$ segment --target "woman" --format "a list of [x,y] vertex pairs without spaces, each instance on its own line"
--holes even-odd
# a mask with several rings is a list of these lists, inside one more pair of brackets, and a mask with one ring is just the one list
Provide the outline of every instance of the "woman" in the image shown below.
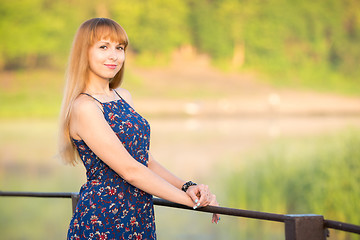
[[[70,56],[61,114],[60,150],[62,156],[67,162],[74,164],[79,156],[86,169],[87,181],[80,189],[80,199],[70,224],[67,239],[156,239],[152,195],[174,202],[195,208],[208,205],[218,205],[215,197],[205,185],[197,185],[191,181],[186,182],[176,177],[159,164],[151,155],[149,151],[150,128],[148,122],[134,110],[130,93],[126,89],[118,88],[121,83],[124,70],[125,54],[128,43],[128,39],[126,33],[122,27],[112,20],[104,18],[95,18],[84,22],[77,31]],[[218,223],[220,217],[214,213],[212,222]]]

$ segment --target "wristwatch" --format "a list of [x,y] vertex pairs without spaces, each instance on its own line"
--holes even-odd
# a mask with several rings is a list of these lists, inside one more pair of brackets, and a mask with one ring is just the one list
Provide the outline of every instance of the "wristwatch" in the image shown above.
[[189,182],[184,183],[181,189],[182,189],[182,191],[186,192],[190,186],[192,186],[197,185],[197,184],[191,181],[187,181]]

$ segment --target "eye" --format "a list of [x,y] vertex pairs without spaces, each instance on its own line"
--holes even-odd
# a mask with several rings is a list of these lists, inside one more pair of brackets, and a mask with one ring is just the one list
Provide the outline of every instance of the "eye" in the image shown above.
[[117,46],[116,49],[118,50],[122,50],[123,52],[124,48],[123,46]]
[[107,50],[107,46],[103,45],[98,48],[100,48],[105,50],[106,48]]

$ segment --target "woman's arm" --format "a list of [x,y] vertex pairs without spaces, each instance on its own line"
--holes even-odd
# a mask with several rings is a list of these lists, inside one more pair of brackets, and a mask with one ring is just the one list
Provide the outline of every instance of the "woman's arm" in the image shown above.
[[96,155],[118,174],[128,182],[134,186],[148,193],[167,200],[192,207],[194,204],[191,199],[187,194],[175,187],[153,172],[148,168],[137,161],[129,154],[104,118],[103,114],[93,100],[85,97],[87,96],[81,96],[74,102],[70,124],[71,133],[73,137],[79,137],[85,141],[85,142]]
[[[181,189],[185,182],[185,181],[179,178],[173,174],[154,159],[150,152],[149,154],[149,160],[148,167],[154,172],[161,177],[174,186],[179,189]],[[197,205],[197,207],[201,206],[205,206],[209,205],[212,200],[214,196],[210,191],[207,185],[201,184],[198,185],[190,186],[186,192]]]
[[[186,193],[192,200],[195,204],[194,209],[198,207],[205,206],[209,205],[218,206],[217,200],[215,195],[211,193],[207,185],[201,184],[189,187]],[[173,174],[169,171],[153,158],[150,152],[149,157],[148,167],[156,174],[175,187],[181,189],[185,181],[179,178]],[[129,105],[134,109],[134,104],[130,92],[122,88],[115,89]],[[213,214],[212,222],[218,222],[220,218],[218,214]]]
[[[195,209],[200,206],[205,206],[210,205],[215,206],[219,206],[215,195],[210,192],[207,185],[200,184],[195,186],[190,186],[186,192],[196,204],[193,208]],[[173,174],[164,167],[154,159],[149,152],[149,161],[148,166],[151,170],[171,184],[176,187],[180,189],[185,182]],[[218,223],[221,217],[217,214],[213,214],[212,219],[212,223]]]
[[179,178],[173,174],[155,160],[151,154],[150,152],[149,154],[149,158],[148,167],[154,172],[161,177],[174,186],[179,189],[181,189],[183,185],[187,182]]

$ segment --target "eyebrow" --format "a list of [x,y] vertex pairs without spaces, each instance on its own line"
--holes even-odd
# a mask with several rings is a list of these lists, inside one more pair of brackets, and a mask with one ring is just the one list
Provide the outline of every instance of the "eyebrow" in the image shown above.
[[[110,44],[111,42],[100,40],[99,43],[106,44]],[[117,45],[121,45],[123,46],[126,44],[122,43],[118,43]]]

